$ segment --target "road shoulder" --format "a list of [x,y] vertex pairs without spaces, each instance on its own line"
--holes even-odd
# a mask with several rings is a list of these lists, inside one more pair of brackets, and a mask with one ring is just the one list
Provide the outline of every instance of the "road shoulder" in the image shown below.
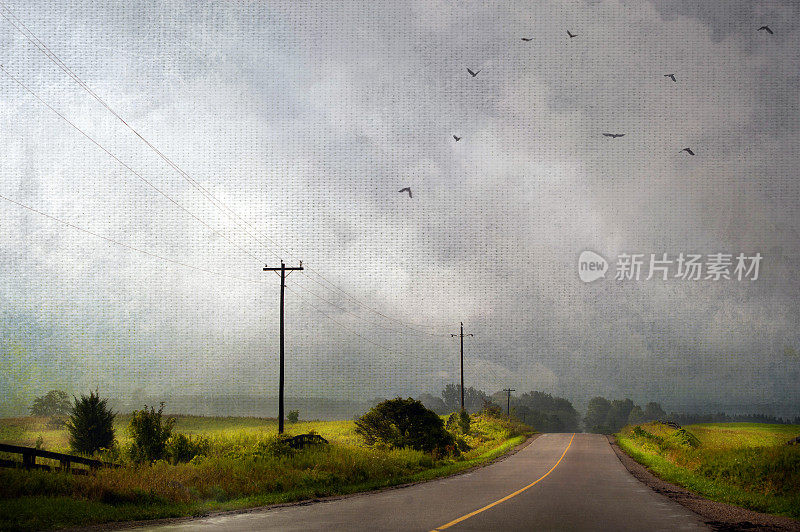
[[726,532],[763,530],[768,531],[800,531],[800,522],[789,518],[761,513],[724,503],[709,500],[682,487],[665,481],[657,477],[643,465],[637,462],[623,451],[617,444],[614,436],[608,436],[609,442],[620,461],[633,476],[656,492],[677,502],[702,517],[704,522],[714,530]]
[[102,532],[120,530],[126,530],[144,527],[156,527],[190,522],[195,520],[234,515],[262,512],[284,507],[303,506],[340,500],[368,496],[387,491],[402,489],[419,484],[438,481],[466,474],[507,459],[533,443],[542,433],[536,433],[503,454],[487,462],[464,469],[452,474],[435,478],[390,486],[372,490],[297,501],[292,502],[246,508],[234,510],[209,512],[189,517],[180,517],[138,521],[114,522],[82,527],[63,529],[62,532]]

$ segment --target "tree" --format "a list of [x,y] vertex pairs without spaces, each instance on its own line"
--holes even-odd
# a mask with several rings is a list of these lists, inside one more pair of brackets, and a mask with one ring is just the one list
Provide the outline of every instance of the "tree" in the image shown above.
[[110,448],[114,441],[114,432],[113,423],[116,415],[107,406],[107,399],[101,400],[97,392],[90,392],[90,396],[82,395],[80,399],[74,398],[74,403],[72,407],[70,416],[66,424],[69,434],[69,442],[72,449],[77,452],[88,454],[92,454],[98,450]]
[[129,429],[133,440],[131,448],[131,458],[136,462],[142,462],[159,460],[166,458],[167,443],[170,438],[176,419],[171,417],[162,422],[164,403],[160,402],[160,410],[156,411],[151,405],[149,412],[146,404],[143,410],[133,412],[129,425]]
[[288,412],[287,417],[287,421],[291,423],[297,423],[299,420],[299,411],[297,410],[292,410]]
[[444,424],[438,415],[424,406],[420,401],[411,398],[405,399],[399,397],[381,402],[355,421],[356,432],[363,437],[367,445],[383,444],[393,448],[402,448],[406,447],[427,452],[435,451],[444,452],[447,447],[454,448],[455,441],[452,435],[444,428]]
[[631,411],[635,405],[630,399],[626,398],[622,400],[614,400],[611,402],[611,406],[607,415],[606,424],[611,431],[612,432],[616,432],[626,425]]
[[644,410],[644,421],[652,421],[661,419],[665,419],[667,415],[660,404],[657,402],[648,402]]
[[644,413],[640,407],[636,404],[630,412],[627,422],[628,425],[632,425],[639,424],[644,422]]
[[35,398],[30,410],[32,416],[50,417],[68,414],[71,407],[68,394],[60,390],[52,390],[43,396]]
[[592,432],[607,433],[611,432],[607,425],[607,419],[608,413],[611,407],[611,403],[603,397],[597,396],[590,400],[587,409],[587,413],[584,422],[586,429]]
[[[484,403],[491,401],[490,397],[484,392],[473,387],[465,388],[464,399],[465,410],[474,413],[479,412],[483,407]],[[454,384],[448,384],[442,392],[442,399],[447,412],[459,411],[461,408],[461,386]]]
[[419,399],[423,404],[427,408],[439,414],[444,414],[449,412],[447,406],[442,398],[434,396],[428,393],[424,393],[420,395]]

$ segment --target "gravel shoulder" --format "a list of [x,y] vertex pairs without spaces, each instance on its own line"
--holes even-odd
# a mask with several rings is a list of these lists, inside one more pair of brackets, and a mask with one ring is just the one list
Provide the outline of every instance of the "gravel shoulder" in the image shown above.
[[800,531],[800,522],[787,517],[777,516],[757,512],[728,504],[709,500],[686,489],[658,478],[645,467],[626,454],[617,444],[614,436],[608,436],[609,442],[622,463],[635,478],[645,484],[653,490],[679,503],[702,517],[707,525],[714,530],[727,532],[742,531]]

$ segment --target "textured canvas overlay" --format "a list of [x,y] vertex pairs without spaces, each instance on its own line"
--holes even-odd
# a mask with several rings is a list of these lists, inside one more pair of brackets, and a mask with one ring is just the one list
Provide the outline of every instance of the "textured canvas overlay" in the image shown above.
[[460,324],[465,325],[464,384],[488,392],[537,390],[571,399],[580,412],[594,395],[660,402],[667,411],[720,411],[796,415],[800,406],[800,215],[800,91],[800,9],[795,2],[586,1],[488,2],[465,1],[370,2],[126,2],[1,0],[0,30],[0,416],[25,415],[33,399],[55,388],[75,395],[97,389],[121,411],[163,401],[182,414],[276,416],[281,273],[263,268],[291,267],[284,293],[286,398],[309,418],[348,419],[378,398],[434,396],[460,377]]

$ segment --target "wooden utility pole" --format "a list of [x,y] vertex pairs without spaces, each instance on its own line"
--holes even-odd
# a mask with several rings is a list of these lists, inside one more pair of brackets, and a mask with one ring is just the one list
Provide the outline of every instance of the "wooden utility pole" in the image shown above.
[[506,392],[507,392],[507,417],[511,418],[510,417],[510,398],[511,392],[515,391],[515,389],[511,389],[510,388],[502,390]]
[[473,337],[473,334],[464,334],[463,329],[463,322],[461,322],[460,333],[458,334],[451,334],[451,337],[460,337],[460,366],[461,388],[461,411],[465,411],[464,396],[464,337],[469,336]]
[[281,266],[272,268],[265,266],[263,271],[280,271],[281,280],[280,301],[280,337],[279,358],[280,362],[279,373],[279,391],[278,434],[284,433],[284,299],[285,279],[291,271],[300,270],[304,270],[301,260],[298,267],[286,267],[281,260]]

